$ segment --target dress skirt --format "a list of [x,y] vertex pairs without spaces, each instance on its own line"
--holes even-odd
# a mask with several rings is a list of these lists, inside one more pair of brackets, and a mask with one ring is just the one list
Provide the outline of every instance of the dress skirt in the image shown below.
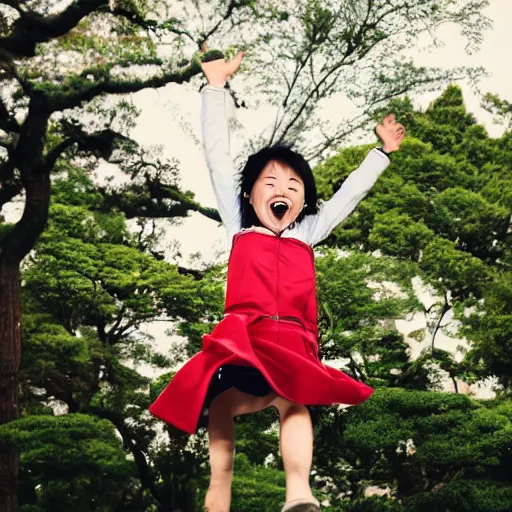
[[323,364],[318,357],[316,336],[296,322],[266,318],[251,321],[247,315],[229,314],[215,327],[212,333],[203,337],[203,350],[191,358],[178,372],[150,408],[152,414],[191,435],[207,423],[208,407],[215,396],[232,386],[252,395],[264,396],[272,391],[293,402],[305,405],[330,405],[336,403],[354,405],[364,401],[373,393],[372,388],[352,378],[341,371]]

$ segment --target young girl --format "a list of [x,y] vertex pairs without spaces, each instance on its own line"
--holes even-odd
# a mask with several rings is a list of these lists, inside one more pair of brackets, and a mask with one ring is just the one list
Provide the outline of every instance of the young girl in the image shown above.
[[203,144],[220,214],[232,244],[228,268],[225,317],[203,341],[203,350],[192,358],[175,376],[150,409],[154,415],[191,434],[206,421],[208,425],[211,479],[205,502],[207,512],[229,512],[230,507],[235,438],[234,417],[273,406],[278,410],[280,421],[280,448],[286,476],[286,502],[282,512],[312,512],[320,510],[309,485],[313,448],[313,436],[310,416],[306,405],[357,404],[367,399],[372,392],[371,388],[322,363],[318,356],[314,258],[312,247],[327,237],[332,230],[348,216],[369,191],[389,163],[387,154],[398,149],[405,135],[405,129],[390,115],[376,128],[383,145],[382,150],[373,149],[358,169],[349,176],[335,195],[318,209],[315,183],[311,168],[302,156],[283,146],[265,148],[249,158],[239,180],[230,152],[229,143],[230,137],[227,111],[233,108],[231,96],[225,87],[227,80],[240,66],[242,53],[231,61],[218,60],[201,64],[209,83],[202,93]]

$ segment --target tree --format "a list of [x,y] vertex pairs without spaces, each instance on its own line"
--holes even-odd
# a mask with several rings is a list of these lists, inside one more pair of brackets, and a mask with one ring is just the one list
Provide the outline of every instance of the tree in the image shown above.
[[[150,381],[138,369],[142,364],[166,368],[185,355],[175,351],[159,354],[139,328],[146,322],[160,320],[195,321],[205,313],[204,299],[198,296],[198,282],[194,276],[182,273],[178,267],[143,251],[151,246],[145,236],[129,233],[124,217],[114,210],[106,214],[100,206],[103,197],[90,191],[93,184],[83,171],[68,164],[54,180],[54,192],[48,227],[27,260],[28,265],[23,272],[23,338],[24,350],[20,375],[23,410],[28,415],[39,414],[46,403],[54,403],[69,415],[83,414],[108,421],[114,425],[122,439],[124,447],[133,459],[136,476],[123,485],[124,492],[116,495],[116,507],[133,507],[137,509],[156,505],[165,510],[187,508],[186,500],[194,499],[196,492],[190,481],[193,467],[198,466],[204,451],[186,451],[187,437],[172,430],[171,443],[162,448],[155,425],[156,421],[146,412],[150,402],[157,397],[146,392]],[[187,486],[184,490],[174,484],[184,472],[188,477]],[[38,483],[26,479],[26,473],[22,472],[21,484],[25,490]],[[44,501],[38,498],[38,505],[44,508]],[[27,504],[23,497],[20,505]],[[181,467],[177,462],[184,458]]]
[[[488,510],[504,512],[509,509],[512,498],[510,491],[510,417],[511,408],[509,402],[488,405],[477,403],[462,395],[395,389],[377,389],[372,399],[344,414],[326,416],[317,426],[317,438],[320,442],[316,452],[316,464],[324,478],[330,478],[337,483],[336,493],[349,494],[353,506],[360,505],[353,510],[364,510],[362,496],[364,489],[369,483],[391,489],[391,495],[403,506],[395,509],[421,512],[428,509],[439,510],[484,511]],[[384,507],[369,510],[388,510]],[[329,442],[334,438],[338,439],[337,443]]]
[[[436,351],[435,340],[447,313],[452,310],[465,328],[460,332],[475,343],[467,358],[467,362],[457,370],[469,377],[471,367],[481,376],[497,375],[507,388],[510,382],[504,363],[498,373],[497,354],[501,351],[500,357],[508,353],[508,296],[496,290],[505,290],[510,258],[510,237],[511,185],[508,164],[510,157],[510,133],[505,133],[500,139],[492,139],[465,109],[460,87],[452,85],[424,112],[415,111],[410,100],[393,100],[388,108],[396,112],[408,127],[409,135],[400,152],[393,156],[393,163],[355,213],[328,240],[329,245],[363,251],[380,251],[408,265],[414,263],[418,275],[434,289],[440,300],[426,311],[432,358],[452,371],[458,365],[450,366]],[[369,148],[349,148],[316,168],[320,193],[329,196],[338,189],[343,180]],[[468,317],[468,308],[476,308],[474,314]],[[496,333],[496,341],[492,341],[489,331]],[[494,370],[485,365],[486,358]]]
[[116,437],[114,428],[111,422],[80,414],[73,414],[56,417],[48,414],[29,416],[16,420],[0,427],[0,442],[14,444],[22,449],[22,483],[23,503],[19,511],[36,511],[53,510],[57,512],[73,509],[84,512],[94,509],[112,510],[123,495],[130,495],[130,481],[134,478],[135,470],[133,462],[127,459],[120,440]]
[[[254,48],[255,70],[266,85],[266,99],[276,107],[276,118],[262,138],[267,143],[293,141],[311,158],[320,159],[327,151],[338,148],[343,141],[357,129],[367,125],[369,119],[391,99],[415,91],[436,90],[440,85],[469,76],[478,76],[482,70],[457,68],[449,71],[432,68],[417,67],[411,59],[404,59],[399,56],[419,39],[425,38],[426,44],[434,46],[439,43],[436,32],[443,23],[456,23],[468,41],[470,50],[478,47],[490,22],[481,14],[486,1],[443,1],[429,4],[420,0],[387,2],[378,1],[360,2],[349,0],[334,2],[320,0],[290,1],[284,9],[277,1],[274,8],[279,15],[263,26],[260,45]],[[320,116],[317,106],[342,93],[360,109],[354,117],[331,122]]]
[[[320,345],[320,355],[327,360],[348,361],[346,371],[356,378],[374,385],[394,385],[401,370],[408,362],[407,347],[402,337],[388,320],[395,318],[399,318],[418,307],[418,303],[413,293],[410,283],[415,271],[415,265],[398,265],[390,258],[377,259],[369,255],[357,253],[341,257],[333,250],[325,250],[316,260],[319,308]],[[386,283],[393,283],[399,289],[392,291],[386,289]]]

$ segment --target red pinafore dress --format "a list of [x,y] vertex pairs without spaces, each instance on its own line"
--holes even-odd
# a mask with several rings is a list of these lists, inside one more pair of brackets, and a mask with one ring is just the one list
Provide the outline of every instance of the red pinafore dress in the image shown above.
[[182,367],[150,408],[151,414],[191,434],[198,429],[212,380],[220,368],[231,365],[255,368],[274,392],[293,402],[305,405],[330,405],[336,403],[355,405],[367,399],[373,389],[338,370],[323,364],[318,357],[316,286],[313,249],[298,239],[270,235],[248,230],[235,235],[229,261],[225,310],[225,317],[203,341],[203,349]]

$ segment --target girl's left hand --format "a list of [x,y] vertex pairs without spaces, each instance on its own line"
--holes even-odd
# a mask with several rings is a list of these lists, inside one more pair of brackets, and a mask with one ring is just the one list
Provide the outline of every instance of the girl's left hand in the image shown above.
[[406,135],[406,131],[403,125],[397,122],[394,114],[390,114],[384,118],[382,122],[377,127],[376,132],[383,144],[384,151],[388,153],[398,150],[402,142]]

